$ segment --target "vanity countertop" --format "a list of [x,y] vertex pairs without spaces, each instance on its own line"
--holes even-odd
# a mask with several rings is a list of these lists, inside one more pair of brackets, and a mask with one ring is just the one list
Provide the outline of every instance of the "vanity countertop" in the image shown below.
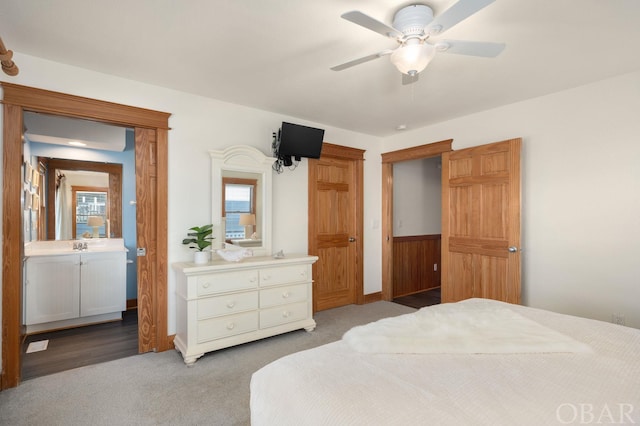
[[[25,257],[61,255],[68,255],[82,253],[91,253],[110,252],[127,251],[124,245],[124,240],[121,238],[100,238],[98,239],[68,240],[56,241],[36,241],[25,243]],[[75,248],[80,244],[84,245],[82,249]]]

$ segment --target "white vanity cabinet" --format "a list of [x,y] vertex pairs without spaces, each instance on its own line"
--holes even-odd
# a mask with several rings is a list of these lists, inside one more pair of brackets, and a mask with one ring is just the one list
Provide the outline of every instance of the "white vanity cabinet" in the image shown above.
[[80,310],[80,292],[79,255],[52,255],[28,258],[26,262],[25,283],[25,324],[28,326],[36,324],[65,320],[78,317]]
[[176,349],[180,351],[187,365],[191,365],[206,352],[240,344],[303,328],[312,332],[316,324],[312,317],[312,265],[318,258],[314,256],[292,255],[282,259],[275,259],[269,256],[248,258],[238,263],[215,260],[205,265],[197,265],[193,263],[178,263],[173,265],[177,275],[176,296],[177,331],[174,341]]
[[78,252],[59,255],[33,255],[26,258],[24,289],[24,323],[30,333],[121,319],[122,311],[126,311],[126,250],[116,251]]
[[113,312],[121,312],[126,310],[126,252],[84,253],[80,255],[81,260],[80,275],[80,316],[85,317]]

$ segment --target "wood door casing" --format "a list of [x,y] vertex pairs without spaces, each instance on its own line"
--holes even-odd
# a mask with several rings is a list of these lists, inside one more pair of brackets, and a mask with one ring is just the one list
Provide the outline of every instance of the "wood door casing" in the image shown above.
[[[22,294],[22,259],[23,255],[21,194],[23,186],[21,177],[23,116],[24,111],[40,112],[49,114],[88,119],[110,124],[147,129],[156,133],[157,188],[155,194],[149,194],[147,198],[154,198],[155,206],[157,255],[152,267],[157,281],[153,282],[154,305],[149,308],[155,313],[155,348],[158,352],[171,348],[171,338],[167,334],[167,240],[168,124],[169,113],[161,112],[8,83],[0,81],[3,91],[3,241],[2,299],[2,369],[0,377],[0,390],[16,386],[20,383]],[[136,170],[140,163],[136,158]],[[139,335],[145,331],[139,328]]]
[[136,199],[137,247],[142,248],[147,252],[142,256],[138,256],[137,261],[138,293],[138,324],[140,329],[144,331],[138,340],[139,353],[149,352],[155,348],[156,322],[154,304],[154,284],[157,280],[155,262],[157,254],[155,233],[157,225],[155,214],[156,207],[154,198],[149,198],[147,194],[156,192],[157,184],[156,145],[156,135],[154,130],[149,129],[135,128],[135,151],[136,161],[141,163],[141,168],[136,170]]
[[389,301],[393,299],[393,279],[394,275],[393,264],[393,164],[405,161],[429,158],[439,156],[446,152],[451,151],[452,139],[441,141],[382,154],[382,224],[381,228],[382,232],[382,278],[381,299]]
[[313,298],[314,312],[355,303],[363,303],[362,260],[362,173],[363,151],[324,143],[321,159],[309,161],[309,254],[318,256],[319,260],[313,266]]
[[[443,201],[442,258],[442,302],[453,302],[473,297],[489,298],[519,304],[521,296],[520,281],[520,138],[479,146],[443,154]],[[508,247],[516,247],[516,252],[510,252]]]

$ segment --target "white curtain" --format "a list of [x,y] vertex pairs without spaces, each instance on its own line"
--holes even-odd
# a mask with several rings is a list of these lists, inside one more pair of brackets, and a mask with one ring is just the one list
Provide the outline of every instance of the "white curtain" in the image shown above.
[[60,177],[60,183],[56,192],[55,215],[55,240],[68,240],[72,239],[72,224],[71,220],[73,215],[71,211],[72,207],[69,191],[65,176]]

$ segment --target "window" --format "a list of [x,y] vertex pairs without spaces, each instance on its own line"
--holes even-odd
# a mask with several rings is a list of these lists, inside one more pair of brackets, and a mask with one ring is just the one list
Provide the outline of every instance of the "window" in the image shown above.
[[239,224],[240,214],[247,213],[255,214],[256,208],[255,203],[257,180],[251,179],[233,178],[223,177],[223,207],[222,217],[226,219],[225,234],[225,239],[232,239],[245,238],[245,226]]
[[101,218],[102,225],[97,228],[100,237],[105,237],[107,232],[108,191],[108,188],[82,187],[72,186],[73,208],[75,212],[75,219],[73,223],[73,237],[78,238],[84,235],[93,235],[94,231],[93,227],[88,225],[89,217],[95,216]]

